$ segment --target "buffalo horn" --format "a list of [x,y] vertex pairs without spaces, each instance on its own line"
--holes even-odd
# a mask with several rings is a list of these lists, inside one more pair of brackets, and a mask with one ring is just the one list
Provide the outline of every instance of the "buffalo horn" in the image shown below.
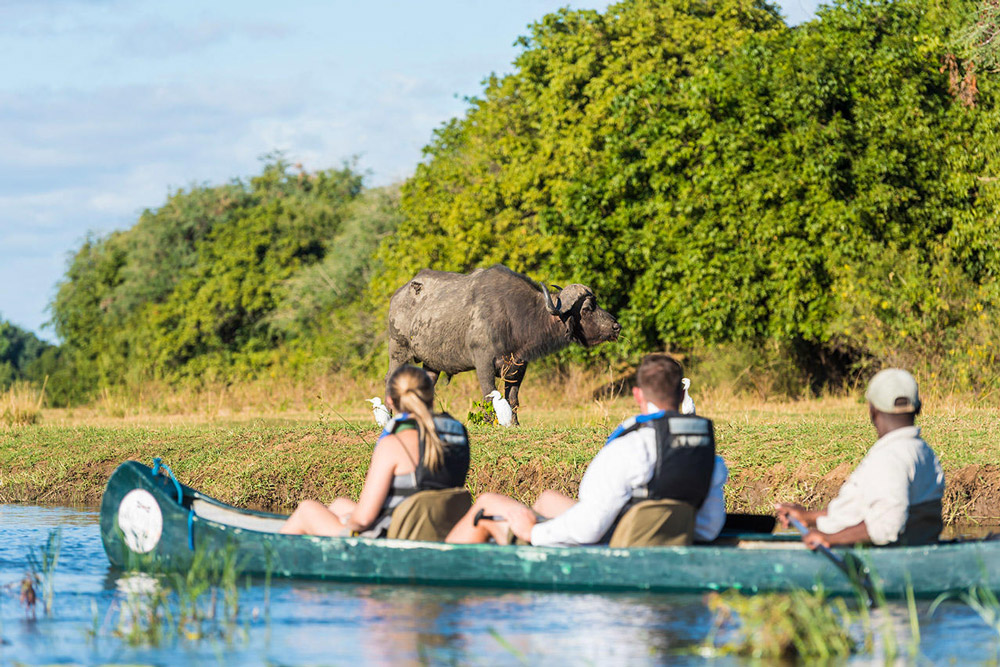
[[540,284],[544,297],[547,310],[553,315],[560,316],[561,304],[561,300],[557,296],[557,301],[554,305],[545,283],[541,282]]

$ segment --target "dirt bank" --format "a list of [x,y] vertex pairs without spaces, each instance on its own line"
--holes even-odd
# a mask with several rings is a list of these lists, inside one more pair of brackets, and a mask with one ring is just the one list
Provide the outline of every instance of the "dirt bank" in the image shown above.
[[[299,471],[264,466],[244,469],[218,461],[200,470],[190,470],[183,464],[174,467],[182,481],[222,500],[242,506],[274,511],[289,511],[302,497],[329,500],[339,495],[356,495],[360,468],[345,466],[339,474],[319,473],[302,475]],[[726,491],[727,510],[740,512],[769,513],[774,501],[796,500],[810,507],[822,506],[830,501],[853,468],[850,464],[841,464],[825,475],[815,475],[805,463],[793,471],[780,464],[764,471],[733,469]],[[49,460],[38,460],[29,470],[13,468],[0,475],[0,502],[88,505],[98,506],[105,482],[121,460],[93,461],[49,474],[44,473],[54,465]],[[540,489],[553,488],[575,496],[585,467],[564,462],[548,463],[536,460],[525,461],[509,454],[473,466],[469,478],[469,488],[476,494],[489,491],[503,493],[530,502]],[[1000,466],[976,464],[946,472],[947,488],[943,504],[946,523],[1000,525]]]
[[[185,422],[103,425],[36,426],[0,433],[0,502],[98,505],[106,481],[117,465],[129,458],[149,464],[154,456],[164,457],[182,482],[238,506],[287,512],[305,497],[328,501],[340,495],[358,496],[379,430],[373,423],[294,418],[198,423]],[[731,473],[726,489],[727,507],[732,511],[768,513],[775,502],[795,500],[813,508],[829,502],[866,451],[871,429],[851,406],[771,415],[734,413],[716,421],[717,438]],[[587,464],[600,449],[618,417],[610,414],[604,421],[505,430],[485,427],[470,428],[474,448],[468,486],[474,495],[490,490],[531,502],[543,488],[552,488],[574,496]],[[929,437],[942,460],[948,483],[943,509],[948,523],[1000,525],[1000,466],[993,463],[1000,457],[1000,419],[984,412],[971,418],[946,415],[928,420]]]

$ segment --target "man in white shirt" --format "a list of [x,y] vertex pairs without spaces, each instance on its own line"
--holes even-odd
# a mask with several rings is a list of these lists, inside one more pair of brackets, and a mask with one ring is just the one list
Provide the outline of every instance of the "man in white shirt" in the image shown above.
[[[501,494],[483,493],[472,508],[450,533],[446,541],[463,543],[484,542],[491,536],[505,544],[509,532],[521,540],[535,545],[564,546],[595,544],[607,541],[623,510],[635,500],[657,497],[682,499],[699,508],[695,520],[695,540],[710,541],[717,537],[726,518],[722,488],[729,474],[722,459],[714,454],[714,437],[710,420],[678,413],[683,394],[681,382],[683,373],[679,363],[667,355],[647,355],[640,365],[633,395],[642,413],[618,427],[588,466],[579,488],[579,501],[554,491],[543,491],[532,509]],[[481,512],[485,518],[476,522],[474,517]]]
[[941,505],[944,489],[944,477],[937,457],[921,436],[914,420],[921,407],[917,384],[911,374],[902,369],[885,369],[874,376],[866,393],[870,417],[879,438],[841,488],[838,495],[824,510],[807,510],[799,504],[785,503],[775,505],[778,518],[786,527],[790,515],[812,529],[802,538],[809,548],[840,544],[871,543],[877,545],[924,544],[936,542],[943,527]]

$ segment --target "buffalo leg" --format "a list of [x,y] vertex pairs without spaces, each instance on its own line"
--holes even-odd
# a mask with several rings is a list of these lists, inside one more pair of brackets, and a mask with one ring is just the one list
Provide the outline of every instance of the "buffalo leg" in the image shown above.
[[386,386],[388,390],[388,380],[399,367],[414,360],[412,353],[408,346],[401,345],[396,342],[390,336],[389,343],[389,368],[385,378]]
[[424,371],[428,374],[431,379],[432,385],[436,385],[440,375],[440,371],[433,369],[429,367],[425,364],[423,367]]
[[526,371],[526,363],[522,363],[507,369],[502,378],[504,382],[504,390],[505,398],[510,405],[513,413],[512,425],[519,425],[517,414],[519,402],[518,398],[520,386]]
[[484,359],[475,359],[475,367],[477,378],[481,387],[482,396],[484,397],[496,389],[495,381],[496,373],[493,358],[486,358]]

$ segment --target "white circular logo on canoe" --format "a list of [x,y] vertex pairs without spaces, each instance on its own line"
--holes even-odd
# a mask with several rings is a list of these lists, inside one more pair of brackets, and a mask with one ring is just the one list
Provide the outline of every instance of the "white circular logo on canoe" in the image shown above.
[[154,549],[160,539],[162,532],[162,515],[158,503],[152,494],[142,489],[134,489],[125,495],[120,504],[118,512],[118,524],[123,534],[124,540],[129,549],[137,553],[146,553]]

